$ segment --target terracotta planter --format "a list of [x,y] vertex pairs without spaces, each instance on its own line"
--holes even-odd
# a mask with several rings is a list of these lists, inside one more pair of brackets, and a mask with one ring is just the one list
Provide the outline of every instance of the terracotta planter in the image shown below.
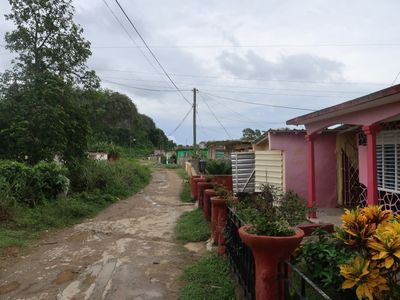
[[[217,241],[216,236],[216,229],[217,221],[217,216],[212,210],[212,206],[211,208],[211,237],[214,242],[216,242]],[[212,205],[211,199],[210,201],[211,198],[216,196],[216,193],[214,189],[206,189],[204,192],[204,202],[207,202],[207,207],[210,202]],[[204,217],[206,218],[206,216],[204,213]],[[210,210],[210,209],[208,209],[208,213]]]
[[226,222],[227,214],[227,207],[226,200],[227,199],[216,196],[211,198],[211,203],[212,207],[211,211],[212,217],[212,221],[214,218],[215,225],[214,223],[215,229],[215,236],[214,240],[215,242],[218,246],[218,253],[220,254],[224,254],[225,252],[225,246],[224,231]]
[[227,190],[232,192],[233,190],[233,186],[232,175],[213,175],[213,177],[212,181],[216,183],[224,186]]
[[252,225],[247,225],[239,228],[239,234],[242,240],[252,251],[255,261],[256,282],[255,284],[256,300],[278,300],[282,299],[282,287],[279,283],[278,276],[278,266],[282,259],[289,259],[292,252],[299,246],[304,234],[302,230],[298,228],[295,228],[296,234],[292,236],[274,237],[276,236],[265,236],[246,233],[251,226]]
[[197,185],[199,182],[204,182],[205,180],[205,178],[200,176],[193,176],[192,179],[191,184],[192,192],[191,190],[193,199],[197,200],[197,196],[198,192]]
[[205,189],[209,189],[214,187],[214,184],[209,182],[198,182],[197,185],[197,190],[198,194],[197,195],[198,207],[203,209],[203,211],[205,206],[204,195],[204,191]]

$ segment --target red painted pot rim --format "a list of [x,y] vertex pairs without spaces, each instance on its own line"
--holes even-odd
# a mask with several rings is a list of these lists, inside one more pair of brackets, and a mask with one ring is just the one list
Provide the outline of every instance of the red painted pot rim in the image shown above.
[[216,194],[215,190],[211,188],[209,189],[205,189],[204,192],[206,194],[214,195],[215,197]]
[[293,228],[296,232],[297,233],[291,236],[274,236],[260,235],[248,233],[247,230],[252,227],[254,227],[254,225],[248,224],[250,225],[245,225],[239,228],[239,234],[241,238],[245,240],[252,239],[257,239],[261,241],[278,241],[276,242],[282,241],[296,239],[302,239],[304,236],[304,232],[301,228],[293,227]]
[[212,203],[217,204],[226,204],[227,200],[228,199],[217,196],[213,196],[215,197],[211,197],[210,199]]

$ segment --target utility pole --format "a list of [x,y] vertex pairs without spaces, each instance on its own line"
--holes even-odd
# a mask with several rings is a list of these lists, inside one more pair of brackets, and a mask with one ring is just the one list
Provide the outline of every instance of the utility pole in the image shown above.
[[196,101],[196,94],[198,90],[195,88],[193,88],[193,147],[195,150],[197,142],[196,141],[196,108],[197,110]]

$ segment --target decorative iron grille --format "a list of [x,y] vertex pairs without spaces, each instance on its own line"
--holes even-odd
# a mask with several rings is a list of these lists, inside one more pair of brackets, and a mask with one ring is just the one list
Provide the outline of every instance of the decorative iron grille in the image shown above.
[[316,299],[333,300],[313,282],[307,277],[296,267],[289,262],[285,260],[281,261],[280,270],[283,270],[283,274],[280,275],[281,281],[283,285],[283,300],[297,300]]
[[243,295],[245,299],[251,300],[255,299],[255,267],[254,258],[252,252],[242,241],[237,230],[244,224],[232,210],[228,208],[228,213],[226,227],[226,253],[229,259],[231,266],[240,286]]

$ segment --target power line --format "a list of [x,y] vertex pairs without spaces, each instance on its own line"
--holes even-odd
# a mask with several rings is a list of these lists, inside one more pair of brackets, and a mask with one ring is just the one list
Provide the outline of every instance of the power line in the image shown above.
[[254,105],[271,107],[278,108],[291,109],[295,110],[308,111],[315,111],[315,109],[303,108],[288,106],[275,105],[262,103],[253,102],[245,100],[243,100],[227,97],[222,96],[213,94],[207,92],[203,92],[203,93],[213,97],[215,97],[231,101],[236,102]]
[[[386,86],[388,83],[368,82],[343,81],[342,82],[338,81],[333,82],[319,81],[308,81],[294,80],[276,79],[254,78],[233,77],[229,77],[221,75],[220,76],[210,75],[181,74],[175,73],[171,73],[172,76],[179,77],[201,78],[216,79],[232,80],[249,81],[276,82],[297,83],[303,83],[316,84],[327,84],[350,85],[377,85]],[[145,74],[160,74],[158,73],[147,72],[139,71],[119,70],[115,69],[98,69],[98,71],[106,71],[115,72]]]
[[[230,88],[249,89],[254,90],[287,91],[312,92],[316,92],[339,93],[355,93],[353,94],[365,93],[365,91],[354,91],[332,90],[309,89],[301,89],[279,88],[275,88],[263,87],[251,86],[229,85],[214,84],[202,83],[197,83],[185,81],[174,81],[177,83],[184,84],[190,86],[197,85],[195,86],[217,87]],[[156,82],[166,82],[164,81],[147,79],[137,78],[116,77],[112,76],[102,76],[102,78],[116,79],[133,81]]]
[[[128,85],[121,83],[116,82],[103,79],[102,80],[104,81],[113,84],[121,86],[135,89],[148,91],[155,92],[176,92],[176,90],[174,89],[156,89],[145,87],[140,87],[136,86]],[[181,91],[191,91],[189,90],[178,90]],[[162,87],[161,87],[159,88],[164,88]]]
[[224,130],[226,134],[227,134],[230,139],[232,139],[232,138],[228,131],[227,130],[215,114],[212,110],[211,108],[205,99],[202,95],[202,94],[199,93],[200,96],[203,100],[209,110],[216,120]]
[[[203,48],[296,48],[319,47],[399,47],[400,43],[324,43],[319,44],[263,44],[243,45],[221,44],[196,44],[188,45],[190,44],[172,45],[148,45],[152,48],[163,49],[173,49],[190,48],[194,49],[198,48],[202,49]],[[92,48],[107,49],[118,49],[141,48],[146,48],[143,46],[135,46],[137,47],[129,46],[95,46]]]
[[202,89],[203,91],[220,92],[225,93],[244,94],[256,94],[274,96],[280,96],[299,97],[308,97],[327,98],[325,97],[332,98],[338,98],[338,96],[332,95],[324,95],[296,94],[275,93],[260,92],[254,91],[244,91],[224,90],[216,90]]
[[137,49],[139,50],[142,55],[149,64],[155,71],[157,73],[159,73],[159,71],[150,60],[142,49],[143,48],[139,47],[135,40],[128,31],[125,27],[122,22],[114,12],[110,6],[108,4],[106,0],[103,0],[103,1],[107,8],[114,18],[118,23],[124,31],[130,40],[135,44]]
[[148,45],[129,17],[123,8],[120,4],[118,0],[114,0],[117,4],[131,25],[146,47],[149,52],[162,70],[165,75],[187,103],[191,105],[192,105],[190,101],[186,98],[172,79],[153,52]]
[[391,86],[393,86],[397,80],[400,75],[400,70],[391,84]]
[[169,133],[168,136],[170,136],[178,130],[184,122],[188,116],[191,112],[193,108],[193,106],[191,106],[191,107],[187,113],[186,113],[184,117],[179,123],[174,130]]

